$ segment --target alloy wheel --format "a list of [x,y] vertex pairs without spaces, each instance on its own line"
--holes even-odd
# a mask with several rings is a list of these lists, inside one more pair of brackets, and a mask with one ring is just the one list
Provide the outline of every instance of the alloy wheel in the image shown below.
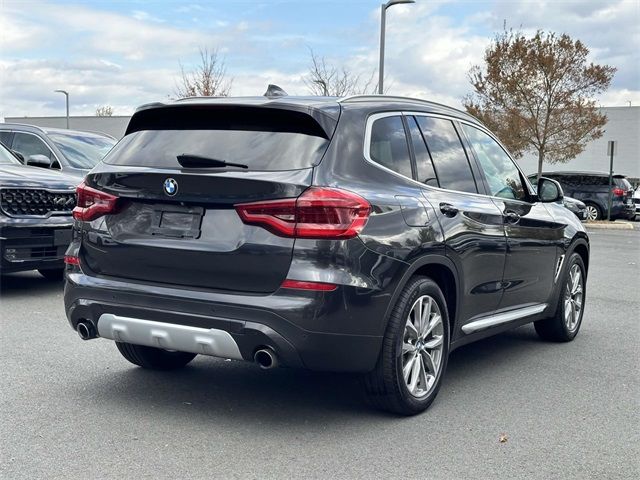
[[442,316],[437,303],[431,296],[423,295],[415,301],[406,320],[402,349],[402,365],[404,381],[410,393],[415,397],[420,398],[426,396],[435,385],[442,365],[442,360],[444,336]]
[[594,221],[598,219],[598,211],[596,207],[592,205],[587,205],[586,208],[586,214],[587,220],[592,221]]
[[573,264],[570,270],[565,289],[564,306],[564,317],[566,326],[569,331],[572,332],[577,328],[581,315],[583,304],[583,292],[584,288],[582,271],[579,265]]

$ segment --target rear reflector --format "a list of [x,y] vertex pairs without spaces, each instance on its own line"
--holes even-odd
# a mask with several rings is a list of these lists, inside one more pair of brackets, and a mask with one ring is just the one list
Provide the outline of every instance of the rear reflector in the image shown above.
[[79,257],[76,256],[66,255],[64,257],[64,263],[68,265],[72,265],[79,266],[80,264],[80,262]]
[[95,189],[88,186],[83,182],[76,188],[77,196],[77,205],[73,211],[73,215],[74,219],[84,221],[91,221],[104,215],[112,213],[116,213],[117,209],[118,197]]
[[303,290],[326,291],[332,291],[337,289],[337,285],[333,284],[317,282],[302,281],[292,280],[286,280],[282,283],[281,288]]
[[371,208],[366,200],[355,193],[335,188],[317,187],[311,187],[303,192],[298,198],[283,199],[234,205],[244,223],[259,226],[269,230],[274,234],[287,237],[319,239],[345,239],[355,237],[364,227],[368,219]]

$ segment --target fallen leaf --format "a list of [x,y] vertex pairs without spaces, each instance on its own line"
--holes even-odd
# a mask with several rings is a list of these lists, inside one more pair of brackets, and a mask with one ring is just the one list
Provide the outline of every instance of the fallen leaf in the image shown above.
[[508,438],[506,434],[501,434],[499,437],[499,442],[502,443],[506,443],[508,440]]

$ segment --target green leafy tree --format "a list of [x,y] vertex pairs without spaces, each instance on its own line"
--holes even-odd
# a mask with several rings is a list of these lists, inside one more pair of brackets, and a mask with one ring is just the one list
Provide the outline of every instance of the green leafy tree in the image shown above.
[[474,91],[463,100],[466,109],[493,130],[516,158],[520,158],[525,152],[535,152],[538,158],[538,177],[540,177],[544,162],[566,162],[575,157],[583,151],[587,143],[602,136],[607,119],[596,107],[595,96],[607,90],[615,73],[616,68],[606,65],[598,65],[588,61],[589,49],[579,40],[574,40],[565,34],[559,35],[538,31],[532,38],[511,30],[499,34],[485,51],[483,66],[474,65],[468,73]]

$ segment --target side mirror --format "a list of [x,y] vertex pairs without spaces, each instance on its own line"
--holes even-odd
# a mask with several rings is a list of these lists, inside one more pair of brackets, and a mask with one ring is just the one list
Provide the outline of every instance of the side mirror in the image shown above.
[[39,154],[29,156],[26,162],[27,165],[49,168],[51,167],[52,162],[50,158],[44,155]]
[[554,202],[561,201],[564,197],[563,191],[561,185],[556,181],[545,177],[541,177],[538,182],[537,191],[539,200],[544,203],[550,203]]

